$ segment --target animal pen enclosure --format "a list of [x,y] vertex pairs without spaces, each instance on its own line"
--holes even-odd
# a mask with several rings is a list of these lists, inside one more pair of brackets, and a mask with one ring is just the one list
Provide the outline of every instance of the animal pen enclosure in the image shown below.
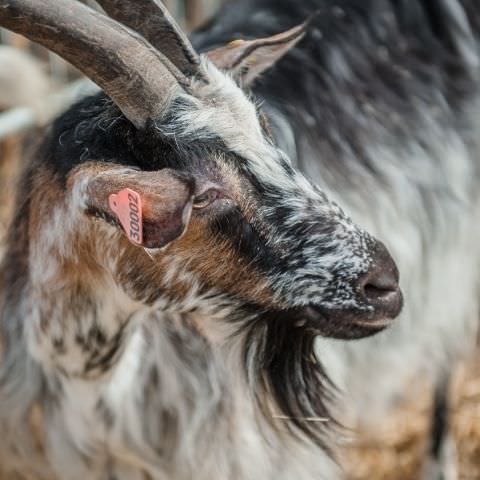
[[[59,58],[19,36],[0,30],[0,234],[2,238],[14,207],[14,185],[22,164],[22,155],[35,140],[35,133],[41,130],[55,114],[59,112],[79,95],[83,90],[91,88],[74,69]],[[386,425],[383,439],[370,438],[367,431],[347,445],[342,460],[346,466],[349,480],[418,480],[424,468],[421,458],[429,448],[429,432],[428,420],[432,413],[430,386],[421,385],[411,403],[399,406],[402,416],[406,408],[410,411],[411,424],[399,424],[393,417],[390,425]],[[452,383],[450,402],[452,428],[456,438],[456,451],[450,454],[459,459],[458,480],[480,480],[480,361],[462,367]],[[196,28],[218,8],[222,0],[166,0],[166,4],[179,22],[189,30]]]

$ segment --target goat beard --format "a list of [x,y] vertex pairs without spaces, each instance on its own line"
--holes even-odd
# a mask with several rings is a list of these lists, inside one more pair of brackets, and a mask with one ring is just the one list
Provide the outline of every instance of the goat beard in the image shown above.
[[330,414],[328,406],[333,401],[335,389],[315,355],[315,338],[321,333],[307,321],[299,319],[294,312],[267,312],[257,316],[248,325],[244,326],[244,340],[243,357],[248,383],[251,387],[260,411],[269,423],[278,427],[280,418],[283,431],[287,428],[289,433],[315,443],[325,449],[328,443],[327,434],[333,426],[338,426]]

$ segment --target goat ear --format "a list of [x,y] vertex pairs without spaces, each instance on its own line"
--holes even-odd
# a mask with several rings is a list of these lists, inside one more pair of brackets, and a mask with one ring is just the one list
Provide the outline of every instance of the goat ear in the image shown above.
[[234,40],[227,45],[211,51],[207,53],[208,58],[220,69],[232,74],[237,81],[243,86],[248,86],[265,71],[271,67],[286,54],[304,37],[311,20],[308,21],[285,32],[266,38],[251,40]]
[[81,173],[83,179],[87,174],[87,181],[76,182],[84,188],[83,197],[85,201],[84,208],[87,213],[98,216],[118,225],[132,243],[148,248],[161,248],[178,238],[184,233],[188,225],[192,208],[195,186],[194,177],[169,169],[151,172],[137,171],[116,166],[99,172],[86,172],[84,167]]

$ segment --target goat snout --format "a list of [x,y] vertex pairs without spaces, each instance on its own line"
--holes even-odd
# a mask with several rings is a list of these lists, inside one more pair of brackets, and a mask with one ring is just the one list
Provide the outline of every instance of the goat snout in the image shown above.
[[302,310],[301,316],[308,321],[310,326],[315,327],[321,335],[344,339],[356,339],[372,335],[388,327],[399,314],[403,305],[403,297],[399,285],[399,273],[395,263],[384,245],[375,240],[370,250],[369,268],[364,274],[352,281],[351,285],[354,291],[355,305],[342,306],[341,300],[338,305],[326,305],[311,304]]
[[382,243],[378,243],[372,255],[372,265],[368,272],[359,280],[359,296],[367,305],[373,308],[377,316],[383,316],[389,318],[395,317],[399,314],[402,307],[402,294],[399,285],[399,273],[396,265],[386,248]]

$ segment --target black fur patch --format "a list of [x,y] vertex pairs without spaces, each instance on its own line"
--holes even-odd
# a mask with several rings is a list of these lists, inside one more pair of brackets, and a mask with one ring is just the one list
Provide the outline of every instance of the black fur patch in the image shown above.
[[272,423],[277,423],[276,416],[285,418],[281,420],[292,433],[315,442],[323,448],[328,450],[324,432],[338,426],[329,411],[328,404],[333,401],[335,389],[314,354],[314,342],[316,337],[321,334],[315,326],[302,318],[297,311],[269,312],[256,317],[251,323],[240,329],[245,336],[244,347],[244,361],[248,382],[252,387],[259,406],[266,419],[271,419]]

